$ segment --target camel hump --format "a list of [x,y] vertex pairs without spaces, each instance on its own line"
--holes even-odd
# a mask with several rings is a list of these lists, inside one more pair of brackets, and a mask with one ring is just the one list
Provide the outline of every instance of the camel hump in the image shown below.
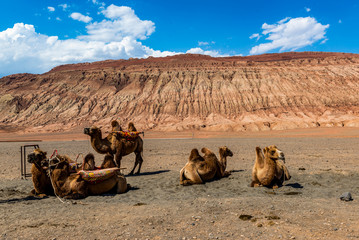
[[85,157],[85,162],[90,161],[88,160],[94,159],[94,155],[92,153],[88,153]]
[[205,147],[204,146],[201,150],[201,152],[205,154],[206,155],[214,154],[212,151]]
[[196,149],[192,149],[191,152],[189,159],[189,161],[192,161],[203,160],[203,159],[200,155],[198,150]]
[[137,129],[135,127],[133,122],[129,122],[128,127],[128,131],[137,131]]
[[113,131],[122,131],[122,129],[119,123],[117,122],[119,121],[114,120],[111,122],[112,130]]

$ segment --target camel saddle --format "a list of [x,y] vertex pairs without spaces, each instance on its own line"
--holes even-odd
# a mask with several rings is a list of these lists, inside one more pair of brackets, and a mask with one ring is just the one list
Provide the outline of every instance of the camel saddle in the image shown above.
[[126,140],[133,140],[137,138],[140,134],[144,134],[144,132],[132,131],[114,131],[114,133],[116,133],[118,137],[122,138],[126,138]]
[[106,168],[108,169],[103,169],[93,170],[87,171],[81,170],[76,174],[78,174],[86,181],[92,184],[95,184],[101,182],[110,178],[116,174],[116,171],[118,171],[125,168]]

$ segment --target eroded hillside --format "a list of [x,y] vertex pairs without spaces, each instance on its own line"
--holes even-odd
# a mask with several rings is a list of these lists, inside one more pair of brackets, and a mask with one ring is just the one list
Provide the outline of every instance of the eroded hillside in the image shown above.
[[163,58],[136,59],[98,62],[59,66],[47,73],[39,75],[23,74],[12,75],[0,79],[0,127],[8,130],[21,128],[27,131],[68,131],[95,124],[102,126],[108,124],[113,119],[117,119],[124,125],[133,120],[139,129],[163,131],[198,129],[206,131],[230,131],[282,129],[330,126],[359,127],[359,55],[335,53],[284,53],[245,57],[214,58],[200,55],[181,55]]

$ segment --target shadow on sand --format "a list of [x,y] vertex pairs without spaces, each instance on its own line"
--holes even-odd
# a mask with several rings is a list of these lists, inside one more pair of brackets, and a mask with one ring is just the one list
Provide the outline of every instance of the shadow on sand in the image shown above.
[[283,185],[286,186],[291,187],[296,189],[300,189],[304,187],[300,184],[298,183],[291,183],[289,184]]
[[0,200],[0,204],[9,203],[14,203],[28,201],[37,200],[41,200],[45,198],[48,198],[46,197],[42,198],[31,196],[26,196],[28,197],[20,198],[15,198],[3,200]]
[[155,175],[171,171],[169,170],[159,170],[161,171],[146,172],[138,174],[130,175],[126,174],[128,175],[125,175],[125,177],[129,177],[140,176]]

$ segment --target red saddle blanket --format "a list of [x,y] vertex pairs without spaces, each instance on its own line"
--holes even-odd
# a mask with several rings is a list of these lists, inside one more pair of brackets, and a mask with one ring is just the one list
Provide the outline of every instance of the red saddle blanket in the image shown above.
[[92,183],[98,183],[98,182],[106,180],[110,178],[116,174],[116,171],[120,170],[120,168],[106,168],[108,169],[103,169],[87,171],[81,170],[77,173],[86,181]]
[[143,132],[133,131],[115,131],[115,132],[119,137],[126,138],[128,140],[132,140],[138,137],[139,137],[139,135]]

